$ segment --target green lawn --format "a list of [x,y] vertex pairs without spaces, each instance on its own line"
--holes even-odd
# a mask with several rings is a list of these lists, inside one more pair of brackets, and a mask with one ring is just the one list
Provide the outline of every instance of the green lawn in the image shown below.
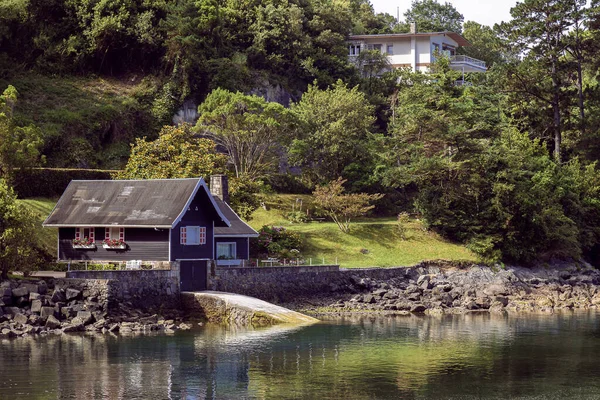
[[43,248],[47,250],[51,255],[55,255],[57,251],[58,231],[56,228],[42,228],[41,224],[48,216],[54,207],[57,200],[44,198],[34,198],[30,199],[18,200],[27,206],[36,216],[39,222],[38,236]]
[[[310,196],[294,195],[270,195],[266,202],[267,210],[260,208],[253,215],[250,225],[257,229],[265,225],[283,226],[301,234],[305,241],[303,256],[307,259],[312,258],[313,263],[321,263],[324,257],[326,263],[338,262],[342,267],[350,268],[367,267],[382,267],[412,265],[424,260],[442,259],[449,260],[475,260],[475,256],[464,246],[446,241],[433,232],[424,231],[421,221],[411,220],[407,225],[406,240],[402,239],[397,229],[397,224],[395,218],[368,218],[352,224],[349,234],[343,234],[333,222],[313,222],[301,224],[291,224],[284,217],[285,212],[292,210],[292,204],[297,209],[300,203],[297,199],[302,199],[302,209],[311,208]],[[41,198],[19,200],[27,205],[38,217],[40,225],[39,236],[45,248],[52,254],[56,254],[57,232],[55,228],[41,228],[41,224],[54,207],[56,200]]]
[[254,213],[250,225],[257,229],[265,225],[277,225],[298,232],[303,236],[306,246],[303,254],[306,259],[312,258],[313,263],[321,263],[324,257],[326,263],[338,262],[342,267],[350,268],[365,267],[382,267],[412,265],[421,261],[438,259],[453,260],[476,260],[475,255],[461,245],[449,242],[432,232],[425,231],[421,222],[417,220],[411,220],[407,225],[406,239],[403,240],[397,228],[396,218],[368,218],[352,224],[349,234],[342,233],[334,222],[313,222],[302,224],[292,224],[283,217],[285,213],[292,210],[292,203],[297,209],[300,202],[295,199],[302,199],[303,210],[311,207],[309,195],[271,195],[266,202],[267,210],[259,209]]

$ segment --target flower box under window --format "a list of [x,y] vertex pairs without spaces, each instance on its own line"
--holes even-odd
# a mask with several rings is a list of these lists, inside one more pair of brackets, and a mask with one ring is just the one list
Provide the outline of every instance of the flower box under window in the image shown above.
[[77,244],[73,243],[72,246],[73,249],[81,249],[85,250],[96,249],[96,245],[94,243],[88,244]]
[[111,250],[123,250],[127,249],[127,245],[124,241],[116,239],[105,239],[102,245],[104,249]]

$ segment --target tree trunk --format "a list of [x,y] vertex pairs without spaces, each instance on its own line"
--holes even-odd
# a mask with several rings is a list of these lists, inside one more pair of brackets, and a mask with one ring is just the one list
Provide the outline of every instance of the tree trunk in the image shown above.
[[578,57],[577,66],[577,74],[578,100],[580,119],[580,130],[582,137],[585,133],[585,114],[584,103],[582,75],[582,62],[580,57]]
[[562,143],[561,124],[560,107],[559,98],[560,100],[559,93],[560,89],[557,74],[557,59],[553,57],[552,64],[552,78],[553,96],[552,105],[554,117],[554,157],[557,163],[561,163],[561,141]]

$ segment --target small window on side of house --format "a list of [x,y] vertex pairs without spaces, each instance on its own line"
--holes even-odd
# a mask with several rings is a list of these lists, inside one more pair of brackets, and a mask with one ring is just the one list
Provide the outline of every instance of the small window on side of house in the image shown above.
[[180,244],[187,245],[201,245],[206,244],[206,228],[197,226],[187,226],[180,228]]
[[236,243],[234,242],[220,242],[222,243],[217,243],[217,252],[216,250],[217,259],[224,259],[228,260],[237,258],[236,249]]
[[392,55],[394,54],[393,49],[393,44],[388,44],[386,48],[386,51],[388,55]]
[[89,240],[90,243],[95,243],[95,228],[93,227],[86,227],[82,228],[76,228],[75,233],[75,239],[78,240]]

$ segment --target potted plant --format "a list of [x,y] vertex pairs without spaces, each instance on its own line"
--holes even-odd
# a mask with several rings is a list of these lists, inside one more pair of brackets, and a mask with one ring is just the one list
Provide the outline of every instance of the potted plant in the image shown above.
[[103,248],[109,250],[123,250],[127,248],[127,244],[122,240],[118,239],[106,239],[102,241],[103,247]]
[[72,244],[73,249],[95,249],[96,247],[95,243],[90,239],[86,237],[82,238],[84,239],[73,239]]

